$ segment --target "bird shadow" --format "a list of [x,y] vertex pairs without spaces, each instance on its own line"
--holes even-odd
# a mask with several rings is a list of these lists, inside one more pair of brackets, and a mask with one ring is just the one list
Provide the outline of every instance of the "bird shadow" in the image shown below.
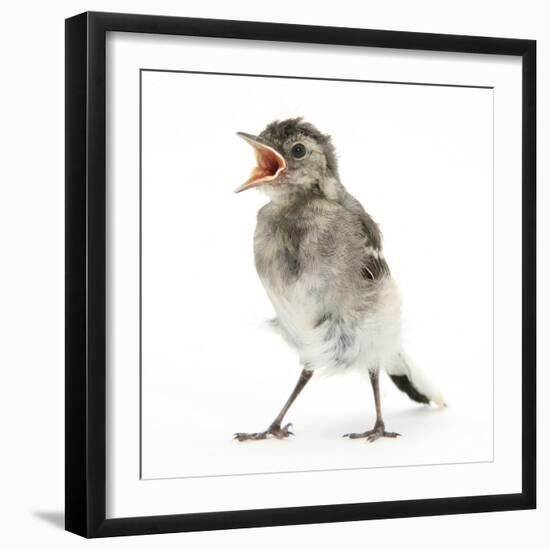
[[39,510],[37,511],[33,511],[33,516],[53,526],[58,529],[65,529],[65,515],[63,511],[45,511]]
[[[342,435],[351,431],[357,431],[358,427],[363,426],[363,429],[367,429],[374,420],[374,414],[367,416],[358,412],[355,416],[347,416],[346,418],[336,417],[326,417],[321,421],[317,420],[306,428],[309,433],[313,433],[319,435],[330,433],[331,435],[338,434]],[[447,410],[425,405],[413,406],[396,411],[391,411],[384,415],[387,427],[395,421],[406,427],[407,430],[414,430],[418,428],[417,420],[423,417],[427,420],[434,414],[433,418]]]
[[437,415],[446,412],[447,408],[441,408],[425,405],[418,405],[410,408],[404,409],[397,411],[393,411],[388,413],[387,417],[392,419],[405,418],[413,416],[420,416]]

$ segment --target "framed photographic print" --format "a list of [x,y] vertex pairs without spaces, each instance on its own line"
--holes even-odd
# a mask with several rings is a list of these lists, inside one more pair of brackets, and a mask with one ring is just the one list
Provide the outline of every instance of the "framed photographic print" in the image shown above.
[[535,508],[535,104],[536,44],[528,40],[87,12],[66,20],[66,529],[92,537]]

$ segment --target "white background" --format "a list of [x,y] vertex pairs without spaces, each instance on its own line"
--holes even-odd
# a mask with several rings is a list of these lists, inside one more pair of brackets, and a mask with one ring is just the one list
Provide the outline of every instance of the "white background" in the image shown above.
[[[63,18],[89,8],[110,10],[340,25],[434,32],[463,33],[539,39],[539,98],[547,94],[549,72],[544,67],[550,44],[544,33],[547,19],[542,3],[525,2],[520,14],[516,4],[460,2],[451,6],[433,2],[379,4],[360,6],[340,1],[338,8],[293,2],[260,6],[256,3],[227,4],[202,1],[182,7],[180,3],[108,2],[63,2],[45,8],[38,3],[23,3],[3,14],[8,24],[2,37],[2,60],[5,76],[1,101],[3,159],[1,165],[0,236],[3,255],[1,298],[2,344],[0,362],[4,378],[1,387],[0,409],[3,429],[2,461],[3,483],[1,510],[3,521],[2,542],[15,549],[33,544],[74,548],[84,542],[59,530],[63,499],[63,75]],[[547,478],[541,471],[539,511],[416,519],[348,524],[292,527],[216,533],[176,535],[95,542],[87,544],[176,547],[186,544],[193,548],[228,547],[251,548],[260,545],[271,548],[308,542],[327,549],[344,540],[351,546],[404,544],[419,548],[432,540],[449,548],[460,548],[485,536],[498,548],[513,548],[529,539],[545,538]],[[540,151],[548,147],[545,138],[549,121],[546,105],[539,105]],[[546,458],[548,436],[540,429],[540,463]],[[547,161],[540,155],[539,181],[547,179]],[[548,406],[541,402],[539,420],[541,427],[548,421]],[[548,208],[546,192],[541,188],[538,211]],[[540,241],[544,241],[549,223],[540,217]],[[540,288],[539,297],[545,308],[540,317],[547,315],[547,294]],[[540,365],[545,362],[548,347],[541,341]],[[539,374],[539,389],[548,382],[545,372]],[[540,265],[548,264],[547,252]]]
[[[142,397],[143,478],[153,478],[493,461],[493,89],[244,77],[143,71],[142,76]],[[414,404],[382,376],[384,418],[389,429],[404,434],[398,440],[380,440],[374,446],[341,438],[344,433],[369,429],[374,422],[374,404],[367,376],[315,377],[287,415],[298,436],[289,440],[239,444],[231,439],[232,432],[264,430],[287,398],[300,371],[297,354],[263,323],[275,314],[253,268],[252,240],[257,210],[268,198],[257,191],[235,195],[231,192],[248,174],[255,162],[251,148],[234,135],[239,128],[257,134],[268,121],[300,114],[331,134],[339,156],[341,180],[379,222],[385,235],[385,254],[404,295],[406,351],[441,388],[450,406],[445,412]]]

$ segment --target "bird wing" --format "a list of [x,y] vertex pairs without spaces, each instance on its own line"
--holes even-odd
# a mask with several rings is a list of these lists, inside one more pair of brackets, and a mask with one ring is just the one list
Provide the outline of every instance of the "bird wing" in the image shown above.
[[364,279],[375,281],[382,279],[390,275],[389,267],[384,257],[381,249],[378,249],[371,245],[367,244],[364,250],[364,255],[362,263],[361,273]]
[[364,279],[375,281],[379,280],[390,275],[389,267],[384,257],[382,250],[382,236],[379,228],[377,224],[365,210],[359,201],[350,194],[346,192],[342,202],[344,207],[355,216],[359,219],[359,226],[360,238],[363,244],[361,248],[362,258],[362,262],[361,273]]

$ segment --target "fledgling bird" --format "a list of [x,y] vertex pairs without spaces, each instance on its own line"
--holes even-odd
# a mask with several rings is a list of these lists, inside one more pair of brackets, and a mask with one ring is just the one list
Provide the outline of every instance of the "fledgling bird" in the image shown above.
[[265,439],[269,436],[282,439],[292,435],[290,423],[283,426],[283,417],[316,370],[325,369],[336,371],[363,369],[368,371],[374,396],[376,415],[374,427],[363,432],[344,434],[350,438],[365,438],[370,442],[382,437],[398,437],[396,432],[386,431],[381,411],[379,384],[379,370],[385,370],[397,387],[416,402],[444,406],[442,397],[432,384],[406,358],[401,345],[401,304],[400,295],[382,251],[382,238],[378,226],[360,204],[345,188],[339,178],[335,150],[330,137],[300,118],[271,122],[258,136],[238,132],[254,148],[257,164],[250,177],[236,192],[259,187],[271,200],[259,210],[254,238],[254,250],[256,270],[276,312],[276,325],[297,351],[303,368],[296,386],[277,417],[265,431],[253,433],[235,433],[238,441]]

